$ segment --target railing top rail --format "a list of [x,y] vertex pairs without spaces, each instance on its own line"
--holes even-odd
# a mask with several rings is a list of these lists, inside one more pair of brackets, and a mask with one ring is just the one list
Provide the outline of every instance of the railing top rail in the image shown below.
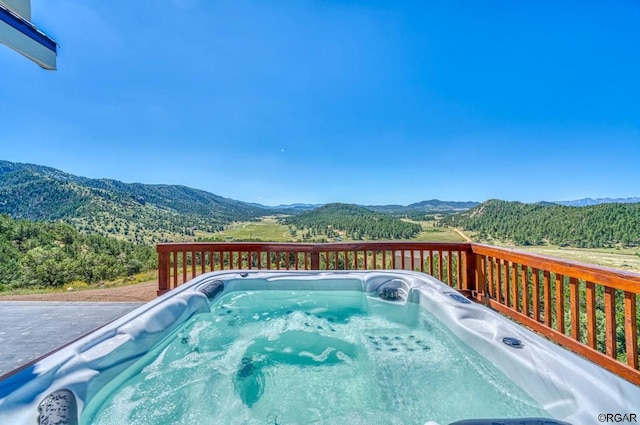
[[164,243],[156,245],[159,253],[167,252],[188,251],[258,251],[295,250],[301,252],[321,251],[319,252],[332,251],[395,250],[456,250],[469,251],[471,245],[468,243],[451,243],[445,242],[439,243],[408,241],[402,241],[396,242],[391,241],[387,242],[320,243],[286,243],[264,242],[202,242],[180,243]]
[[294,248],[298,251],[303,252],[310,252],[316,244],[310,243],[287,243],[265,242],[184,242],[180,243],[163,243],[157,245],[157,253],[169,252],[194,251],[198,252],[203,251],[275,251],[279,249],[283,251]]
[[321,243],[315,244],[315,248],[320,251],[341,251],[345,250],[349,251],[380,250],[465,250],[470,250],[470,243],[440,242],[436,243],[430,242],[402,241],[382,241],[380,242],[363,242],[341,243]]
[[640,274],[606,267],[588,264],[575,261],[536,254],[510,249],[475,243],[471,243],[471,248],[473,253],[501,259],[528,266],[538,269],[560,274],[571,277],[605,285],[613,288],[636,293],[640,293]]

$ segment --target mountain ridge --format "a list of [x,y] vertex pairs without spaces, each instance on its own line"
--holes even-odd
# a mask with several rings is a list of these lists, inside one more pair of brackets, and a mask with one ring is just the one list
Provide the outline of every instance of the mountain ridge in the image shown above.
[[[231,199],[202,190],[181,185],[129,183],[107,178],[94,179],[74,175],[51,167],[34,164],[17,163],[0,160],[0,212],[17,219],[21,218],[39,221],[65,221],[83,232],[113,236],[148,245],[160,242],[194,240],[199,235],[211,236],[220,231],[230,222],[258,220],[262,216],[281,214],[295,215],[320,208],[328,204],[296,203],[270,206]],[[390,204],[384,205],[358,205],[375,212],[418,219],[431,215],[459,213],[476,208],[483,204],[473,201],[445,201],[432,199],[405,205]],[[539,207],[560,206],[569,204],[580,205],[590,203],[619,203],[630,204],[639,198],[585,198],[581,200],[570,201],[527,203],[521,205],[535,205]]]
[[62,220],[73,225],[86,233],[97,233],[107,236],[119,235],[125,239],[148,244],[171,240],[179,240],[193,236],[195,230],[214,232],[229,222],[255,220],[274,211],[200,190],[178,185],[147,185],[139,183],[126,183],[111,179],[93,179],[77,176],[46,166],[0,161],[0,212],[18,219],[22,218],[39,221],[49,221]]
[[567,206],[586,206],[597,205],[607,203],[640,203],[640,197],[616,198],[611,198],[608,197],[604,198],[585,198],[573,200],[563,201],[556,201],[552,203]]

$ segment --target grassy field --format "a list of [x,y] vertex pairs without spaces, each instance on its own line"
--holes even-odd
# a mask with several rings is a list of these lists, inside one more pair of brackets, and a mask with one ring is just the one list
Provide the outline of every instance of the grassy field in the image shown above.
[[[562,247],[555,245],[531,246],[517,246],[511,243],[505,243],[494,239],[479,241],[482,243],[510,248],[537,254],[567,259],[580,262],[592,264],[640,273],[640,248],[586,248]],[[473,233],[466,233],[470,238],[475,240]]]
[[[211,237],[232,241],[235,240],[258,239],[263,241],[278,242],[293,242],[302,241],[302,235],[303,231],[299,230],[295,237],[291,235],[287,226],[278,223],[277,217],[266,217],[258,222],[240,222],[229,225],[224,231],[211,234],[206,234],[199,235],[196,231],[196,236]],[[423,230],[413,239],[417,241],[440,242],[462,242],[465,240],[458,234],[450,228],[435,227],[434,222],[404,220],[406,221],[420,224]],[[344,242],[351,242],[355,240],[347,238],[344,232],[339,232]]]
[[265,217],[257,222],[241,222],[233,223],[226,227],[224,231],[205,235],[209,237],[221,238],[232,241],[234,240],[257,239],[264,241],[277,242],[293,242],[300,238],[294,238],[289,232],[288,227],[277,222],[277,217]]
[[[601,248],[595,249],[586,249],[569,247],[549,246],[516,246],[498,241],[492,240],[483,243],[512,248],[533,253],[555,257],[564,258],[576,261],[631,271],[640,272],[640,248],[632,249]],[[229,240],[258,239],[263,241],[284,242],[292,242],[301,241],[302,231],[298,231],[298,235],[294,238],[290,233],[288,227],[278,223],[276,217],[266,217],[258,222],[241,222],[232,224],[222,232],[206,235]],[[412,240],[428,242],[464,242],[464,238],[453,229],[444,227],[437,227],[433,221],[418,221],[404,220],[422,225],[422,231]],[[353,242],[346,235],[342,234],[343,242]],[[464,233],[473,240],[475,235],[470,233]]]
[[422,231],[412,240],[428,242],[465,242],[464,238],[452,229],[447,227],[436,227],[434,221],[415,221],[406,219],[402,221],[405,221],[419,224],[422,228]]
[[581,262],[599,265],[629,271],[640,272],[640,249],[625,249],[603,248],[592,249],[551,246],[543,246],[525,247],[519,246],[513,248],[533,253],[555,257],[559,257]]

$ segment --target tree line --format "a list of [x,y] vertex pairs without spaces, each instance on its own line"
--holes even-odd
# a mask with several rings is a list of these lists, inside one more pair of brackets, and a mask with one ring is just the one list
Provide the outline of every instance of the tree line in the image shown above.
[[296,231],[300,230],[304,239],[321,235],[325,235],[330,239],[338,237],[340,232],[344,232],[346,236],[355,240],[367,239],[371,240],[388,239],[409,239],[414,237],[422,230],[418,224],[405,222],[399,219],[358,206],[349,204],[333,203],[299,215],[285,218],[280,221]]
[[0,290],[6,288],[30,286],[47,287],[57,287],[73,281],[92,283],[128,276],[144,271],[152,270],[157,267],[157,256],[153,247],[138,245],[113,238],[109,238],[97,235],[84,235],[66,223],[34,222],[27,220],[15,220],[6,215],[0,215]]
[[490,200],[466,212],[444,217],[440,220],[440,224],[456,227],[460,227],[466,230],[477,232],[476,238],[480,240],[490,238],[513,242],[519,245],[539,245],[548,243],[556,245],[589,248],[622,246],[627,247],[640,246],[640,203],[616,203],[579,207],[563,206],[549,203],[533,204],[495,200]]

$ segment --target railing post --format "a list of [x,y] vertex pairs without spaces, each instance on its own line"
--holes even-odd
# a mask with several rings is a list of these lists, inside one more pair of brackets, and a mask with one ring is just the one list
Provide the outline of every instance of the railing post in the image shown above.
[[476,272],[476,259],[471,247],[466,251],[466,277],[465,282],[463,289],[471,290],[472,291],[477,289]]
[[169,276],[168,277],[169,260],[168,262],[169,257],[168,253],[164,252],[160,252],[159,246],[157,249],[158,255],[158,288],[157,295],[160,296],[168,291],[168,284]]
[[320,268],[320,255],[319,251],[315,245],[310,253],[311,257],[311,270],[319,270]]
[[636,294],[631,292],[625,291],[624,296],[625,326],[626,344],[627,364],[634,369],[638,369],[638,348],[637,341],[638,343],[637,321]]

